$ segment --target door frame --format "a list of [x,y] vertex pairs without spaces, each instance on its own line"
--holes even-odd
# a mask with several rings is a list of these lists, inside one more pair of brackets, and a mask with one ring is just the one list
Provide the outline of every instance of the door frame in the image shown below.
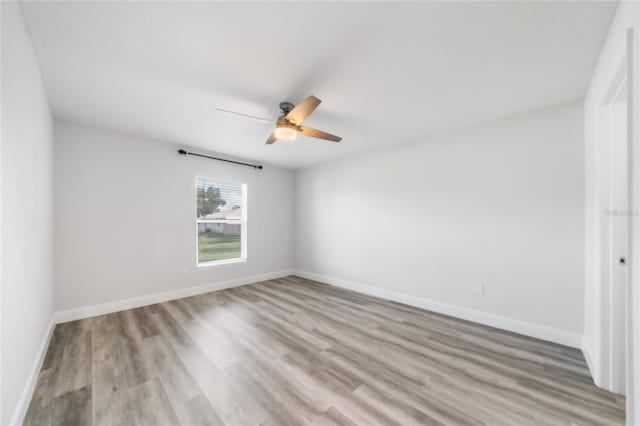
[[[629,265],[628,278],[629,284],[627,298],[627,381],[626,416],[628,425],[640,424],[640,26],[638,25],[627,30],[627,44],[626,55],[628,59],[627,73],[628,77],[628,116],[627,123],[629,146],[629,158],[628,167],[631,180],[628,188],[630,208],[629,229]],[[640,25],[640,6],[637,8],[637,21]]]
[[[628,195],[620,191],[621,184],[627,188],[631,185],[628,167],[621,167],[622,150],[624,150],[628,160],[630,151],[627,113],[628,109],[628,79],[626,54],[619,59],[609,80],[598,109],[598,142],[597,153],[600,165],[598,174],[600,222],[599,230],[600,294],[601,315],[600,322],[600,357],[602,364],[600,381],[602,386],[615,393],[626,394],[624,379],[626,364],[625,334],[627,319],[622,313],[626,311],[625,301],[629,286],[628,266],[619,264],[618,257],[629,257],[629,244],[623,244],[624,237],[619,228],[624,227],[629,230]],[[620,136],[620,119],[625,120],[626,128]],[[622,197],[627,197],[627,205],[619,204]],[[620,98],[626,100],[622,104]]]

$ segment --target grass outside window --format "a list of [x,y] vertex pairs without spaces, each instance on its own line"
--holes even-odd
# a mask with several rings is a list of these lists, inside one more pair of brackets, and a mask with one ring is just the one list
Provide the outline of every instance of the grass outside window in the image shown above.
[[221,233],[211,232],[199,232],[198,237],[198,261],[199,263],[241,258],[241,235],[229,235]]

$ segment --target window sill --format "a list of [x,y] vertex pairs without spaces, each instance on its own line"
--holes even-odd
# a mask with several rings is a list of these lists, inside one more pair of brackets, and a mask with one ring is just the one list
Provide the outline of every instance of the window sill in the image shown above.
[[203,262],[197,263],[197,268],[203,268],[217,266],[227,265],[241,263],[245,263],[247,259],[245,258],[236,258],[234,259],[223,260],[215,261]]

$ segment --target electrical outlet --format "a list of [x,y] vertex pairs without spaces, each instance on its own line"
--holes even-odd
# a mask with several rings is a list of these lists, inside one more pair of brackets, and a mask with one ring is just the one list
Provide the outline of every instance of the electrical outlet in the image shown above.
[[481,283],[475,283],[473,287],[473,293],[477,295],[483,296],[484,294],[484,285]]

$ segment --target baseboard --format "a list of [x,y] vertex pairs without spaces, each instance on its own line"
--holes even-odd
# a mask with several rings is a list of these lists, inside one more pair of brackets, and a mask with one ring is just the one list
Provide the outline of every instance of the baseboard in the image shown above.
[[397,302],[435,312],[470,321],[551,342],[575,348],[581,348],[582,340],[582,335],[525,321],[453,305],[425,298],[349,281],[329,276],[301,270],[296,270],[293,274],[306,278],[369,295]]
[[38,379],[39,373],[41,369],[51,337],[56,324],[55,319],[55,315],[53,315],[46,330],[27,380],[21,394],[13,414],[9,424],[15,426],[22,425]]
[[292,274],[293,270],[281,270],[274,272],[244,277],[236,279],[189,287],[181,289],[126,299],[68,310],[60,311],[55,314],[55,323],[62,323],[91,317],[120,311],[167,301],[225,289],[254,283],[287,276]]
[[597,364],[595,364],[591,351],[588,344],[587,345],[586,339],[583,338],[581,345],[581,349],[590,372],[595,385],[601,387],[599,382],[600,380],[599,371],[597,368]]

